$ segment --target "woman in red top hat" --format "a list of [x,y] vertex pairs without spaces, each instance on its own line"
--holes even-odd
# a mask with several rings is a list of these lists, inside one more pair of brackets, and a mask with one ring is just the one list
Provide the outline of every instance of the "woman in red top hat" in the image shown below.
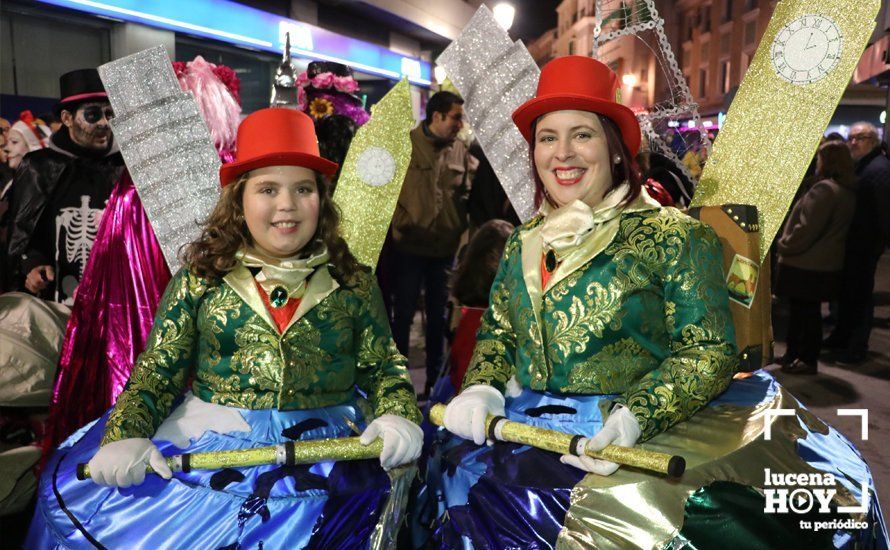
[[[608,67],[590,58],[570,56],[550,61],[542,71],[536,95],[513,112],[513,120],[530,147],[540,214],[517,229],[508,241],[477,336],[477,344],[460,393],[445,409],[444,425],[454,436],[440,434],[441,467],[428,478],[440,488],[446,508],[439,531],[445,547],[548,548],[559,545],[590,548],[723,547],[729,539],[764,547],[831,545],[834,533],[800,530],[797,517],[764,514],[764,471],[821,472],[872,484],[867,466],[845,438],[809,421],[814,418],[762,371],[732,382],[738,359],[719,242],[712,229],[671,207],[662,207],[648,196],[633,160],[640,146],[640,128],[633,113],[617,101],[618,78]],[[679,480],[586,456],[612,446],[631,447],[643,442],[651,450],[686,456],[687,469]],[[513,443],[483,444],[501,437],[497,422],[487,425],[489,415],[573,435],[570,454],[561,455]],[[767,407],[795,410],[796,416],[772,424],[772,439],[764,434],[763,412]],[[847,502],[869,500],[854,484],[838,486]],[[870,529],[860,529],[854,538],[868,547]],[[869,518],[881,518],[873,498]]]
[[[173,542],[180,547],[364,547],[373,536],[393,536],[409,479],[405,469],[392,469],[417,459],[421,445],[420,416],[404,363],[392,340],[379,289],[370,270],[358,264],[338,232],[339,214],[328,192],[328,177],[338,166],[320,157],[312,119],[291,109],[265,109],[248,116],[238,128],[236,160],[220,168],[221,195],[199,238],[184,249],[185,266],[173,277],[160,303],[146,349],[138,358],[129,382],[111,412],[71,436],[47,464],[40,491],[40,505],[30,532],[31,546],[155,547]],[[237,450],[279,445],[296,440],[294,452],[283,448],[279,464],[212,470],[172,471],[164,456]],[[302,440],[348,437],[363,424],[362,446],[382,438],[380,460],[287,465],[292,453],[299,462]],[[92,480],[77,481],[77,464],[87,462]],[[330,458],[351,458],[332,442]],[[145,475],[148,466],[158,474]]]

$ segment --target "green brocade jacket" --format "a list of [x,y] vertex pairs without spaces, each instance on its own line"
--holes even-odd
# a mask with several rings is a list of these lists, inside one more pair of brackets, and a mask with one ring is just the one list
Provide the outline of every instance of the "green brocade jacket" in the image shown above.
[[218,282],[194,276],[184,267],[171,280],[159,305],[145,351],[138,358],[133,371],[108,420],[103,443],[134,437],[151,437],[170,412],[173,403],[192,376],[192,393],[207,402],[248,409],[305,409],[341,404],[354,398],[356,385],[366,394],[376,415],[395,414],[419,423],[421,417],[405,366],[406,361],[393,342],[380,291],[372,274],[360,270],[341,286],[322,265],[309,278],[305,294],[289,326],[280,335],[262,301],[250,270],[240,265]]
[[490,306],[483,317],[474,353],[463,385],[490,384],[501,391],[514,374],[522,386],[535,390],[571,394],[620,394],[615,401],[624,404],[635,414],[645,440],[690,417],[727,387],[737,367],[735,337],[723,273],[720,241],[709,227],[672,208],[655,208],[640,198],[624,210],[610,231],[597,231],[562,260],[545,288],[541,289],[542,217],[538,216],[517,229],[509,239],[491,291]]

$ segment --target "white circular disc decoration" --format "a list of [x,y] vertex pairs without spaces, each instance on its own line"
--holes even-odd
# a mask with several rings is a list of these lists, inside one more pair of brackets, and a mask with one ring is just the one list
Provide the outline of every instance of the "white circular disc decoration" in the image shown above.
[[843,37],[837,24],[829,16],[809,14],[796,18],[780,30],[771,45],[770,56],[773,68],[778,76],[790,83],[798,85],[810,84],[823,79],[833,70],[840,60],[843,44]]
[[357,172],[360,179],[367,184],[376,187],[385,185],[390,182],[395,174],[396,166],[395,160],[389,151],[380,147],[369,147],[360,154],[357,163]]

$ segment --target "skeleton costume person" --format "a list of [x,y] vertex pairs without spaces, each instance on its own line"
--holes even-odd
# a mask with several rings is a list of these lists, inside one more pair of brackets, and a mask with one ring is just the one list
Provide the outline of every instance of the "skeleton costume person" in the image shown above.
[[115,144],[108,121],[113,115],[107,96],[96,69],[82,69],[63,74],[60,79],[61,101],[55,106],[55,113],[62,118],[65,125],[51,136],[47,148],[31,153],[24,158],[13,180],[10,203],[8,259],[12,285],[43,298],[69,305],[73,303],[75,291],[83,275],[105,206],[115,182],[123,170],[123,160]]
[[[67,329],[52,393],[51,408],[45,431],[44,449],[47,454],[75,430],[99,416],[113,404],[127,382],[137,357],[145,347],[155,311],[171,275],[159,243],[128,171],[118,179],[97,234],[90,260],[85,270]],[[199,56],[191,62],[174,62],[173,67],[181,88],[192,93],[222,161],[232,161],[238,124],[240,120],[239,81],[230,67],[209,63]],[[113,329],[123,326],[132,328],[126,331]]]

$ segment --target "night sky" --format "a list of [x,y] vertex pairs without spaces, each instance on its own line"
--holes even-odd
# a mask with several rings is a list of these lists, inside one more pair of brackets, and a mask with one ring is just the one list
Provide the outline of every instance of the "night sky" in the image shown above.
[[527,44],[537,38],[547,30],[556,27],[557,21],[556,7],[561,3],[557,0],[509,0],[516,9],[513,26],[510,30],[511,38],[520,39]]

